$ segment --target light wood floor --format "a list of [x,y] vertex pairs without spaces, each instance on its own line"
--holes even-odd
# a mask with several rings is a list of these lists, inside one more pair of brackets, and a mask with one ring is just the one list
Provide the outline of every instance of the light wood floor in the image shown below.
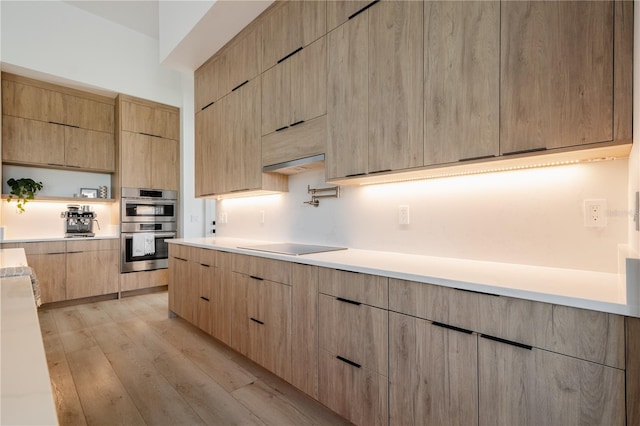
[[345,420],[291,386],[179,318],[168,319],[166,291],[108,301],[39,311],[39,316],[52,384],[61,425],[265,425],[325,425],[346,424]]

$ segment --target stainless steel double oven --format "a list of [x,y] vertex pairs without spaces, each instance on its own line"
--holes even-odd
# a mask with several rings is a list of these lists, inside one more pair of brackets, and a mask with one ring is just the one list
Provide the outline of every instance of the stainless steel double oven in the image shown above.
[[[122,188],[121,211],[121,273],[162,269],[168,267],[168,245],[164,240],[176,237],[177,227],[177,192],[168,190],[148,189]],[[153,249],[144,251],[134,250],[134,237],[137,233],[139,237],[154,239]]]

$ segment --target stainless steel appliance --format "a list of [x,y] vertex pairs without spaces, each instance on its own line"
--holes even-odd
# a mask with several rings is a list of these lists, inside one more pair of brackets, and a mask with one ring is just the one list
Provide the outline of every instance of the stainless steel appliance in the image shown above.
[[[123,273],[168,268],[168,245],[164,240],[175,238],[177,234],[177,191],[146,189],[122,188],[121,213],[121,272]],[[141,239],[145,239],[146,244],[143,249],[140,245]]]
[[98,223],[98,227],[99,229],[99,224],[97,220],[97,213],[91,211],[91,207],[88,205],[81,206],[76,204],[69,204],[67,207],[67,211],[61,212],[61,216],[64,220],[64,232],[65,238],[69,238],[94,237],[93,226],[94,222]]
[[249,246],[239,247],[237,248],[243,249],[290,255],[296,256],[310,254],[334,251],[345,250],[348,248],[342,247],[323,246],[291,243],[277,243],[275,244],[269,244]]

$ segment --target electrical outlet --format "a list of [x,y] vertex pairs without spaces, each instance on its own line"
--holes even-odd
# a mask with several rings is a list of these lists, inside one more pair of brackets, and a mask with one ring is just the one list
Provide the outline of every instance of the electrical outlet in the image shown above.
[[260,224],[264,224],[265,222],[265,214],[264,210],[260,210],[259,212]]
[[228,222],[228,217],[227,212],[221,212],[220,214],[219,223],[222,224],[227,224]]
[[603,228],[607,226],[607,219],[606,214],[607,204],[606,199],[589,199],[584,201],[584,227]]
[[410,209],[409,205],[400,205],[398,208],[398,221],[399,225],[409,225],[410,221]]

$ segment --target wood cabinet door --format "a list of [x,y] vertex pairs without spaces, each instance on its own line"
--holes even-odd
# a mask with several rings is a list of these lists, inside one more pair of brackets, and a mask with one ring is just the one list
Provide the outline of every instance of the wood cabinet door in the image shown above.
[[63,250],[62,252],[47,254],[27,254],[27,260],[29,265],[34,271],[39,282],[42,304],[66,300],[66,269],[65,254]]
[[100,250],[98,251],[67,252],[66,259],[66,295],[68,300],[118,292],[118,256],[119,252],[116,250]]
[[254,78],[259,75],[261,69],[260,62],[261,40],[262,35],[259,26],[254,26],[253,28],[243,31],[242,36],[237,39],[225,50],[224,55],[226,63],[226,70],[227,76],[221,81],[226,81],[223,95],[230,92],[239,85]]
[[311,120],[327,113],[327,61],[326,38],[323,36],[283,63],[290,62],[291,70],[291,81],[290,112],[289,125]]
[[231,270],[231,254],[218,252],[216,253],[218,260],[218,266],[214,271],[215,276],[212,279],[211,283],[212,335],[219,340],[228,345],[231,345],[231,332],[232,310],[232,280],[233,274]]
[[115,133],[114,119],[115,109],[114,105],[67,94],[63,94],[63,100],[65,108],[65,112],[64,124],[75,126],[86,129],[109,133]]
[[189,266],[187,260],[176,256],[173,252],[176,251],[170,249],[171,253],[169,259],[169,263],[170,279],[168,289],[169,309],[177,315],[181,317],[184,315],[183,308],[186,295],[186,286],[188,285],[189,275]]
[[284,2],[272,10],[262,23],[262,71],[267,70],[298,49],[307,45],[324,35],[326,31],[326,1],[290,1]]
[[151,188],[152,150],[152,137],[136,133],[126,131],[122,131],[120,142],[120,168],[122,187],[144,188]]
[[64,123],[64,105],[63,96],[61,93],[17,82],[2,80],[2,105],[3,115],[7,115],[46,122]]
[[258,290],[256,282],[246,275],[232,272],[232,312],[231,335],[231,347],[242,354],[256,361],[257,363],[256,355],[258,344],[256,328],[261,324],[256,322],[258,315]]
[[291,330],[291,383],[313,398],[318,399],[318,348],[318,267],[299,264],[292,264],[292,278],[291,297],[292,301]]
[[327,105],[328,136],[325,169],[326,179],[331,179],[366,174],[368,169],[368,11],[365,11],[328,34],[327,43],[328,58]]
[[228,77],[226,58],[225,54],[220,54],[214,59],[208,62],[197,70],[194,74],[194,86],[195,108],[196,113],[205,109],[210,104],[218,100],[226,93],[226,89],[229,85],[227,81]]
[[396,313],[389,313],[389,412],[391,425],[418,425],[422,424],[467,426],[478,424],[478,408],[477,335],[464,333],[439,326],[435,323]]
[[614,2],[606,1],[582,2],[555,2],[521,1],[501,3],[500,154],[587,144],[613,140],[613,20]]
[[64,127],[65,139],[65,165],[73,167],[111,172],[115,171],[115,143],[113,133],[109,133],[70,127]]
[[150,140],[151,148],[151,187],[156,188],[178,191],[180,187],[180,173],[179,150],[179,142],[175,140],[154,137]]
[[210,105],[209,107],[195,114],[195,143],[194,147],[195,157],[194,165],[195,185],[195,196],[201,196],[210,195],[214,193],[214,171],[216,167],[214,131],[216,124],[214,120],[215,118],[214,105]]
[[196,304],[195,323],[198,327],[208,334],[212,334],[212,315],[214,311],[211,306],[215,303],[213,292],[215,287],[216,273],[217,268],[213,266],[199,263],[196,263],[196,269],[199,275],[198,279],[194,283],[198,288]]
[[292,99],[291,86],[291,68],[293,57],[267,70],[261,75],[262,83],[262,135],[266,135],[279,130],[284,130],[292,123],[291,119],[292,115],[291,108]]
[[163,109],[126,101],[121,101],[121,130],[138,133],[142,133],[169,139],[179,140],[179,114]]
[[423,3],[415,1],[383,1],[368,9],[369,20],[368,67],[368,172],[373,173],[382,171],[399,170],[423,165],[424,148],[423,123]]
[[4,115],[2,123],[2,161],[19,163],[60,166],[65,166],[65,127],[45,122]]
[[625,425],[625,371],[535,348],[528,349],[480,337],[478,341],[479,425],[561,425],[578,424],[601,425]]
[[430,1],[424,3],[424,103],[425,107],[424,164],[429,165],[455,162],[462,160],[499,155],[500,13],[500,1],[465,2]]
[[263,322],[258,328],[260,333],[257,358],[259,363],[266,368],[287,381],[291,382],[291,286],[265,280],[257,281],[258,287],[258,301],[259,305],[258,319]]

